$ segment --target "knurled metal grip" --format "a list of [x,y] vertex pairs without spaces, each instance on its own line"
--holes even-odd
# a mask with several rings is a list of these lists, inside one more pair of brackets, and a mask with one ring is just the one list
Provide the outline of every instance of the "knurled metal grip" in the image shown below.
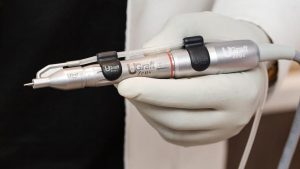
[[184,47],[188,52],[190,56],[191,61],[191,65],[194,70],[199,71],[203,71],[209,67],[210,63],[210,58],[209,53],[207,49],[204,44],[204,41],[202,36],[195,36],[191,37],[187,37],[183,39],[184,43]]
[[113,51],[108,51],[110,52],[102,52],[97,54],[97,61],[100,65],[102,70],[102,72],[104,76],[107,80],[112,81],[116,80],[121,76],[122,72],[122,68],[119,58],[118,60],[117,52]]

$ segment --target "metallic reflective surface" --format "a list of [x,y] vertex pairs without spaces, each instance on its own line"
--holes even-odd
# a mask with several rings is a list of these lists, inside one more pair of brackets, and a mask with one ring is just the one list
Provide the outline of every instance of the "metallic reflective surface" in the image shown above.
[[210,55],[211,63],[208,69],[203,72],[205,74],[212,74],[227,73],[247,70],[251,69],[257,66],[259,62],[259,50],[257,46],[254,42],[247,40],[240,40],[238,41],[220,42],[206,45]]
[[172,51],[172,54],[175,65],[175,78],[187,77],[192,76],[196,73],[195,69],[194,71],[191,65],[191,60],[188,51],[184,49],[178,49],[180,50],[176,50]]
[[237,41],[222,42],[207,44],[206,46],[208,50],[210,57],[210,64],[208,68],[203,71],[195,71],[192,67],[190,58],[188,53],[185,49],[181,49],[172,51],[173,56],[175,64],[175,77],[178,78],[193,76],[207,75],[212,74],[228,73],[235,72],[243,71],[251,69],[257,66],[259,62],[259,51],[257,46],[254,42],[247,40],[241,40]]
[[[75,89],[87,87],[95,87],[109,85],[117,83],[125,79],[133,77],[169,78],[174,74],[175,78],[189,77],[213,74],[236,72],[252,69],[252,68],[256,67],[259,62],[259,50],[254,42],[246,40],[242,40],[238,41],[234,41],[213,43],[206,44],[206,46],[210,56],[210,65],[205,71],[196,71],[192,68],[189,53],[184,49],[175,49],[169,53],[165,52],[153,54],[146,57],[140,57],[133,59],[121,61],[122,70],[122,74],[117,80],[113,81],[106,80],[102,72],[100,65],[98,64],[89,65],[84,67],[78,66],[85,62],[89,63],[93,60],[96,60],[93,57],[75,62],[68,62],[61,64],[56,64],[47,66],[40,71],[38,73],[37,79],[33,79],[32,83],[26,84],[26,86],[33,86],[33,88],[37,88],[50,87],[65,90]],[[74,65],[78,67],[72,67],[64,68],[67,65]]]
[[166,52],[158,54],[157,54],[141,58],[130,60],[126,60],[121,62],[122,68],[123,71],[121,77],[117,80],[119,81],[127,78],[134,77],[142,77],[163,78],[169,78],[171,74],[171,62],[169,57]]

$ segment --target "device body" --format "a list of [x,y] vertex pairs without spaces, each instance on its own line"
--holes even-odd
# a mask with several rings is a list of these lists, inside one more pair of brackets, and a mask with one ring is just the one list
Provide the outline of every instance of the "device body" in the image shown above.
[[54,69],[48,69],[44,72],[37,75],[37,78],[32,81],[31,85],[35,88],[51,87],[57,89],[68,90],[89,87],[96,87],[114,84],[128,78],[135,77],[166,78],[182,78],[205,75],[236,72],[248,70],[257,66],[259,62],[259,48],[255,43],[249,40],[244,40],[210,43],[204,44],[202,37],[192,37],[189,39],[185,39],[184,47],[182,48],[171,50],[167,50],[150,54],[145,53],[137,58],[119,61],[117,52],[106,52],[98,54],[97,59],[98,63],[85,66],[72,66],[77,64],[77,61],[68,62],[68,66],[63,65],[59,66],[53,66]]

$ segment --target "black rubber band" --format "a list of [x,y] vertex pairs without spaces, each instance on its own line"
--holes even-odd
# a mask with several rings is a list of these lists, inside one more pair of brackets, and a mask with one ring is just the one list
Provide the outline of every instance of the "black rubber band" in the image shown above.
[[104,76],[107,80],[112,81],[117,79],[121,76],[122,72],[122,67],[120,62],[118,59],[117,52],[113,51],[109,51],[111,52],[106,52],[98,53],[97,56],[97,61],[100,65],[102,70],[102,72]]
[[207,49],[204,44],[204,41],[202,36],[195,36],[193,37],[188,37],[183,39],[184,43],[184,47],[188,52],[190,56],[192,68],[197,71],[203,71],[207,69],[209,67],[210,63],[210,58],[209,53]]

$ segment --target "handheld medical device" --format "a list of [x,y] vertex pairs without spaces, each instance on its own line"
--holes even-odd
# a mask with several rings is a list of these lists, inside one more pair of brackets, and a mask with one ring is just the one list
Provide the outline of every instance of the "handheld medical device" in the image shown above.
[[[254,68],[261,62],[282,59],[293,60],[300,63],[300,53],[291,48],[272,44],[257,44],[250,40],[240,40],[208,43],[204,43],[202,36],[188,37],[183,39],[183,43],[167,44],[169,45],[140,50],[120,52],[115,51],[99,53],[95,56],[80,60],[70,61],[63,63],[49,65],[38,71],[36,78],[32,80],[32,83],[25,84],[25,86],[31,86],[34,88],[39,88],[50,87],[58,89],[67,90],[89,87],[96,87],[115,84],[125,79],[133,77],[170,78],[180,78],[216,74],[238,72],[245,71]],[[300,110],[298,110],[295,116],[294,122],[291,131],[292,135],[289,136],[288,141],[278,168],[281,169],[288,169],[300,135]],[[255,136],[261,114],[261,112],[256,114],[253,127],[239,168],[244,168]]]

